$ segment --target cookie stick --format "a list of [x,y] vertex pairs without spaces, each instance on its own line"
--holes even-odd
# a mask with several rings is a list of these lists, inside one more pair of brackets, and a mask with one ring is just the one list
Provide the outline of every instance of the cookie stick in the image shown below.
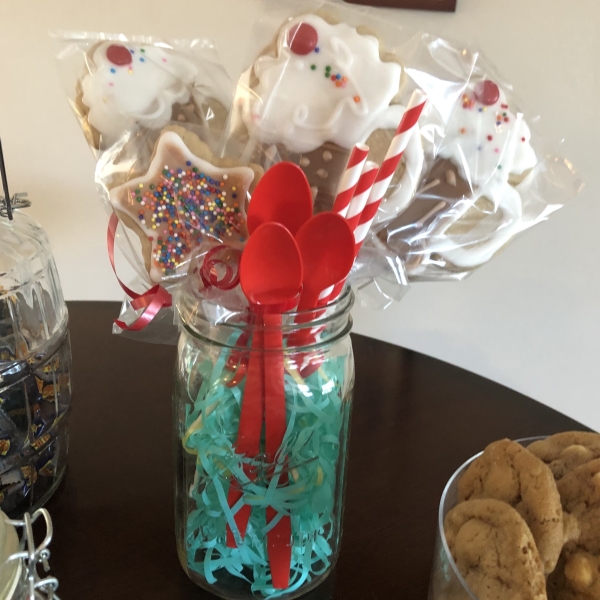
[[[395,135],[378,172],[365,206],[360,216],[358,224],[354,230],[355,242],[355,259],[358,254],[377,212],[379,206],[389,186],[396,169],[406,148],[427,100],[426,94],[422,90],[418,89],[413,92],[406,110],[403,115]],[[327,300],[331,301],[338,296],[343,288],[345,282],[340,282],[335,288]]]
[[355,254],[357,255],[373,221],[378,208],[390,184],[391,180],[412,135],[427,100],[425,93],[418,88],[413,93],[390,146],[383,161],[365,207],[361,215],[358,226],[355,231],[355,239],[356,245]]
[[367,161],[364,166],[354,193],[346,214],[346,220],[350,228],[353,232],[358,224],[361,215],[367,202],[373,185],[379,169],[379,165],[372,161]]
[[368,155],[369,149],[365,144],[356,144],[351,153],[345,170],[340,181],[339,187],[332,210],[344,217],[346,217],[365,164]]
[[[354,195],[348,207],[346,215],[346,219],[351,230],[354,231],[359,220],[361,214],[368,199],[371,189],[379,168],[378,164],[372,161],[366,161],[354,192]],[[328,299],[334,290],[334,286],[330,286],[321,292],[319,299],[319,303]]]

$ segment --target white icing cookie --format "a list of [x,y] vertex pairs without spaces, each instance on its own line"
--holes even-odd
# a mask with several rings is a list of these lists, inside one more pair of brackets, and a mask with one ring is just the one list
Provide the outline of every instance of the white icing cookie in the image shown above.
[[242,243],[247,233],[244,208],[248,190],[254,178],[254,172],[248,167],[219,168],[193,154],[178,134],[167,130],[160,136],[153,159],[146,175],[138,177],[110,191],[110,200],[120,218],[140,236],[146,267],[153,282],[159,282],[165,278],[178,273],[179,268],[187,263],[194,248],[202,242],[205,236],[236,246]]
[[[436,250],[439,254],[454,265],[463,268],[473,268],[488,261],[519,231],[523,214],[521,196],[514,187],[504,181],[492,181],[478,191],[478,196],[490,199],[498,208],[502,217],[502,223],[491,230],[484,217],[469,233],[453,235],[445,233],[454,220],[436,232],[440,236],[446,234],[447,243],[451,247],[447,250],[442,246]],[[469,207],[471,203],[463,202],[462,214],[457,214],[458,219]]]
[[343,23],[331,25],[316,15],[308,14],[291,20],[280,33],[277,42],[277,56],[260,56],[254,64],[254,72],[258,82],[243,104],[243,119],[250,134],[265,144],[283,143],[291,151],[301,153],[309,152],[329,141],[349,150],[358,142],[364,142],[375,129],[380,128],[400,87],[401,66],[394,62],[383,62],[380,58],[379,42],[375,37],[359,34],[355,28]]
[[500,169],[509,174],[519,175],[534,167],[537,162],[535,154],[530,144],[530,130],[523,119],[517,126],[516,146],[509,161],[506,149],[515,120],[515,116],[510,110],[504,93],[493,81],[488,80],[470,84],[465,91],[461,102],[450,122],[438,155],[454,162],[463,178],[471,183],[473,187],[485,185],[496,172]]
[[190,98],[189,86],[193,85],[197,75],[197,68],[193,63],[172,52],[155,46],[108,41],[99,45],[93,52],[91,70],[82,80],[82,103],[89,108],[88,123],[106,138],[114,140],[135,123],[154,129],[160,129],[170,121],[174,104],[187,102]]

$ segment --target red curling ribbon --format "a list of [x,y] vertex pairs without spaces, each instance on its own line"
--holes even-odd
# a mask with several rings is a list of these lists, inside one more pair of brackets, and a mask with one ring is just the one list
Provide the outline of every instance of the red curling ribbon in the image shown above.
[[[204,257],[203,263],[199,271],[200,278],[206,287],[215,287],[224,291],[230,290],[236,287],[239,283],[239,263],[241,255],[240,251],[234,249],[228,246],[221,244],[209,250]],[[219,254],[225,255],[219,259]],[[233,259],[233,267],[231,263]]]
[[115,236],[119,221],[117,215],[113,212],[110,218],[107,233],[107,241],[108,253],[111,266],[119,284],[124,291],[133,300],[129,303],[134,310],[144,309],[142,313],[134,322],[129,325],[117,319],[114,322],[120,329],[130,331],[139,331],[145,328],[162,308],[170,307],[172,304],[172,298],[168,291],[160,285],[156,285],[151,288],[142,294],[138,294],[132,290],[121,281],[117,273],[116,269],[114,253],[115,243]]

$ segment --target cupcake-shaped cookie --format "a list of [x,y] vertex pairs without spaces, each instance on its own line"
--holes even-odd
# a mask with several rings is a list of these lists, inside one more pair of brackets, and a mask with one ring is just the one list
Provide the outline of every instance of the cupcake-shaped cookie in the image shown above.
[[[108,147],[133,128],[139,126],[158,132],[171,121],[175,121],[199,124],[202,120],[201,94],[194,93],[201,84],[201,75],[195,61],[179,52],[158,46],[128,42],[106,41],[93,46],[86,58],[86,74],[79,80],[75,105],[88,141],[93,148]],[[214,99],[210,101],[212,108],[224,117],[225,110],[220,101]]]
[[378,241],[387,245],[405,261],[409,275],[416,276],[436,267],[452,270],[472,269],[486,262],[520,230],[523,211],[522,201],[517,186],[538,161],[530,143],[530,131],[522,116],[511,111],[504,93],[494,81],[484,80],[469,84],[453,117],[448,124],[445,137],[416,195],[408,207],[379,234]]
[[[236,124],[237,136],[247,140],[246,152],[261,154],[294,162],[302,167],[310,183],[315,201],[315,212],[331,209],[343,173],[351,150],[358,142],[366,142],[371,149],[370,160],[381,161],[405,109],[397,103],[404,71],[396,56],[384,55],[376,37],[360,33],[356,28],[344,23],[331,23],[314,14],[306,14],[286,22],[278,33],[275,42],[262,53],[242,78],[244,93],[238,95],[240,118]],[[396,174],[395,203],[407,203],[412,195],[421,172],[423,156],[418,130],[405,153],[403,164]]]

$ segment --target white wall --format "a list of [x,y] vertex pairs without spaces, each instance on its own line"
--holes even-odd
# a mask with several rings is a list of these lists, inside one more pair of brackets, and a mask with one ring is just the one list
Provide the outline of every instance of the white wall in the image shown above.
[[[524,393],[600,430],[600,343],[600,203],[600,150],[600,3],[596,0],[459,0],[456,15],[406,11],[388,11],[389,17],[410,27],[429,30],[479,47],[525,100],[543,116],[542,131],[551,141],[566,137],[563,152],[576,165],[588,186],[576,201],[511,245],[502,255],[461,284],[417,284],[399,305],[380,313],[356,309],[356,331],[424,352],[481,374]],[[52,29],[98,30],[180,37],[210,36],[217,42],[223,61],[233,75],[244,59],[231,42],[233,38],[242,48],[259,6],[254,0],[102,0],[0,0],[0,133],[5,146],[12,190],[28,190],[35,204],[31,210],[50,235],[67,299],[122,299],[106,258],[105,214],[96,197],[93,181],[94,161],[61,90],[54,63],[54,47],[46,32]]]

